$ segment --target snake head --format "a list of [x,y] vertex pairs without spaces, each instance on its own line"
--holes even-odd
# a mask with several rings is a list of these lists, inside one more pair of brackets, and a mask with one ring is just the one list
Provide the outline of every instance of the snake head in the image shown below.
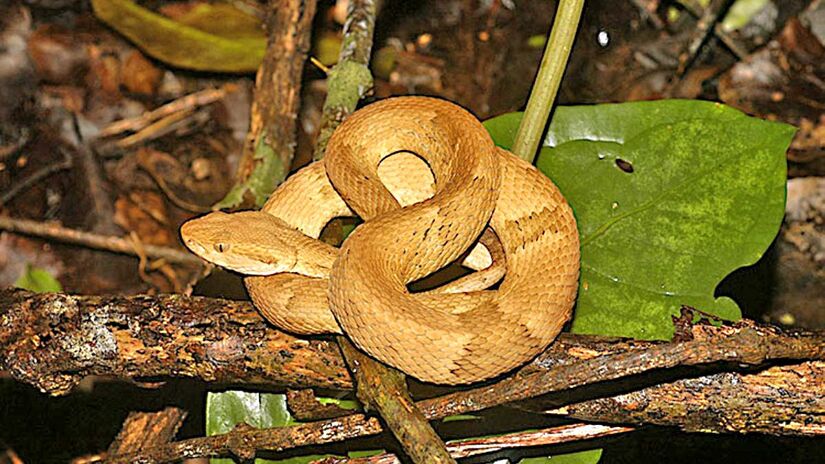
[[285,224],[273,216],[259,211],[245,211],[236,213],[214,212],[186,222],[181,226],[181,236],[185,245],[194,253],[202,258],[219,266],[247,275],[270,275],[282,272],[290,272],[295,268],[297,259],[295,249],[281,237]]

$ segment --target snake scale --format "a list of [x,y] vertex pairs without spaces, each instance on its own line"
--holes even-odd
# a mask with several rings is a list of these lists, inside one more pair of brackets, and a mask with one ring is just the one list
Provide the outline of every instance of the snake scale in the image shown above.
[[[443,384],[464,384],[490,378],[523,364],[550,345],[570,316],[576,293],[579,270],[579,239],[572,210],[554,184],[529,164],[495,145],[484,128],[469,112],[447,101],[424,97],[398,97],[377,102],[355,112],[338,127],[329,141],[325,159],[302,169],[280,186],[260,211],[216,212],[185,222],[180,231],[186,246],[204,259],[247,276],[245,280],[252,301],[267,319],[285,330],[301,334],[345,333],[356,345],[374,357],[421,380]],[[407,286],[457,260],[478,271],[433,291],[411,292]],[[355,215],[364,220],[338,249],[317,240],[324,226],[333,218]]]

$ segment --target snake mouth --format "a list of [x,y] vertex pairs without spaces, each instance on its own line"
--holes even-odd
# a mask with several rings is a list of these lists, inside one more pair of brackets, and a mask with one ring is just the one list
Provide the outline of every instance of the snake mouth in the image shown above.
[[200,257],[209,261],[206,247],[194,240],[190,239],[184,242],[185,246],[193,253]]
[[202,245],[194,240],[186,240],[184,243],[189,250],[199,256],[203,257],[203,253],[206,251],[206,247]]
[[218,246],[211,247],[203,244],[194,239],[189,239],[184,242],[189,250],[206,261],[223,268],[245,275],[263,276],[270,275],[283,271],[279,269],[273,269],[267,265],[253,259],[249,259],[238,255],[232,256],[218,251]]

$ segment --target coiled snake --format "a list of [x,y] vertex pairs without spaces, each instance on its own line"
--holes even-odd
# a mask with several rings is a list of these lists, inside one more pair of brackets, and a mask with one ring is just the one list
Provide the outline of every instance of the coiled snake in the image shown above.
[[[301,170],[280,186],[261,210],[230,213],[215,212],[185,223],[180,230],[186,246],[206,260],[249,276],[245,281],[253,302],[267,319],[283,329],[301,334],[344,333],[370,355],[420,380],[454,385],[487,379],[525,363],[552,342],[570,316],[576,293],[579,268],[579,239],[572,211],[555,185],[532,166],[496,146],[476,118],[453,103],[426,97],[398,97],[375,103],[350,115],[331,136],[325,159]],[[479,271],[433,291],[410,292],[406,285],[435,272],[457,259]],[[356,214],[365,220],[347,239],[339,250],[316,239],[331,218]],[[497,290],[486,289],[498,282]]]

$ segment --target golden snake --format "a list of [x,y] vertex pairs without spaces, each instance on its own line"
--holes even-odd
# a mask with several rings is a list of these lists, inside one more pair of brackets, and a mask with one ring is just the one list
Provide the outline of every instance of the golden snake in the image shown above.
[[[329,141],[325,160],[311,164],[283,182],[261,210],[232,213],[215,212],[185,223],[180,230],[186,246],[206,260],[249,276],[244,280],[254,303],[268,320],[286,330],[303,334],[344,333],[368,354],[421,380],[445,384],[469,383],[489,378],[523,364],[550,345],[568,319],[575,299],[579,269],[579,239],[572,211],[554,184],[529,164],[495,146],[484,127],[468,112],[450,102],[424,97],[400,97],[380,101],[354,113],[339,126]],[[476,272],[441,288],[423,292],[409,292],[407,285],[459,259]],[[331,218],[356,214],[365,220],[347,239],[339,250],[316,239]],[[496,290],[484,290],[497,282]]]

